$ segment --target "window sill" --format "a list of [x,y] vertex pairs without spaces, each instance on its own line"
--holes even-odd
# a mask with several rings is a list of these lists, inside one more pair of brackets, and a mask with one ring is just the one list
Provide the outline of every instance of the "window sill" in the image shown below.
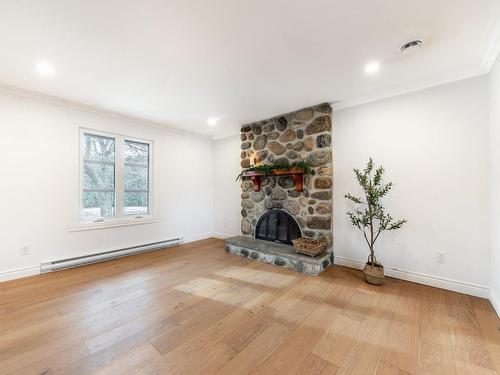
[[159,220],[152,217],[146,217],[142,218],[128,218],[108,220],[103,221],[99,222],[90,222],[80,223],[69,227],[69,231],[74,232],[92,230],[96,230],[110,228],[121,227],[135,225],[139,225],[155,223],[159,222]]

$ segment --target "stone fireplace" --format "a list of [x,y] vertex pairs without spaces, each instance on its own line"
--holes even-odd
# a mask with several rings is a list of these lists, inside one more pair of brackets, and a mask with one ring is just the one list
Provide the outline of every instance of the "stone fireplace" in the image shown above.
[[[297,180],[301,175],[262,176],[258,184],[249,179],[244,179],[241,184],[241,230],[243,235],[226,241],[226,251],[264,261],[310,274],[317,274],[333,262],[332,209],[332,193],[333,179],[332,156],[332,135],[331,106],[325,103],[243,126],[241,128],[241,168],[264,163],[276,163],[290,165],[303,160],[312,168],[311,173],[303,175],[303,187],[297,189]],[[296,254],[290,242],[294,239],[303,236],[316,239],[325,238],[328,245],[328,252],[316,259]],[[283,257],[285,249],[290,253],[288,257]],[[256,247],[265,252],[257,252]],[[278,250],[278,255],[272,253]]]

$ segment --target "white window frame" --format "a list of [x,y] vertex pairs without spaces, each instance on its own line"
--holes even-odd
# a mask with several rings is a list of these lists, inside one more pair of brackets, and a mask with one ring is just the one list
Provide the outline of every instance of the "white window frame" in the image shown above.
[[[70,231],[74,231],[96,229],[157,222],[153,214],[154,200],[153,188],[154,152],[154,141],[115,133],[80,127],[79,130],[79,163],[78,184],[79,192],[78,197],[79,201],[78,208],[78,224],[74,226],[70,227]],[[102,218],[91,220],[84,220],[82,216],[83,208],[83,179],[84,153],[82,142],[84,134],[88,134],[106,137],[114,139],[115,143],[115,216],[106,218]],[[148,213],[137,215],[125,215],[124,208],[125,189],[124,180],[124,174],[125,162],[124,153],[125,141],[129,141],[148,144],[149,148],[148,179]]]

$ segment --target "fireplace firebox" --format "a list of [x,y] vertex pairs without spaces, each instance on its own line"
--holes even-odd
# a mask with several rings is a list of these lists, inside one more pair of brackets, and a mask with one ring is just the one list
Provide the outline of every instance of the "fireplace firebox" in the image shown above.
[[276,209],[272,209],[263,214],[258,221],[256,227],[255,238],[284,244],[292,244],[292,240],[296,239],[301,237],[301,232],[297,223],[293,217],[284,210]]

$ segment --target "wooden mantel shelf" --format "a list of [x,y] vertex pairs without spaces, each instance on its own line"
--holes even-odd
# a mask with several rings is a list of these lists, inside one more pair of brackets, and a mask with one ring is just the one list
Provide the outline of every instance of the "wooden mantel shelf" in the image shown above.
[[242,177],[250,177],[253,183],[253,187],[256,192],[260,191],[261,178],[265,177],[274,176],[286,175],[290,175],[295,185],[295,190],[299,192],[303,192],[303,182],[304,168],[293,168],[289,169],[274,169],[270,174],[255,172],[244,172]]

